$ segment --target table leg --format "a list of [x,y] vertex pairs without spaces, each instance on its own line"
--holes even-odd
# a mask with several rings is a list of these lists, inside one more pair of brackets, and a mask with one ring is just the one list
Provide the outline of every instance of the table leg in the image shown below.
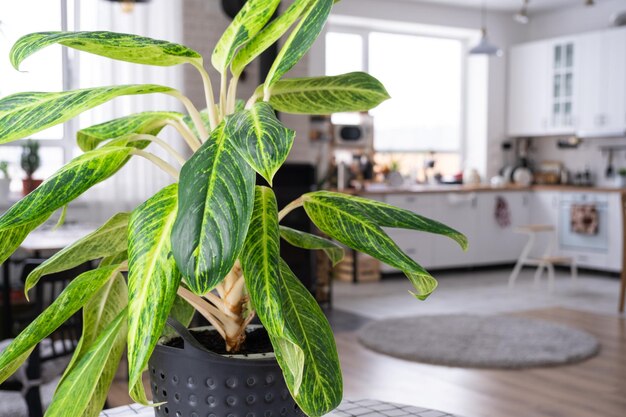
[[354,249],[352,249],[353,269],[353,284],[354,284],[358,283],[358,253],[359,252]]
[[10,261],[6,260],[2,265],[3,287],[3,316],[2,333],[4,338],[12,338],[12,323],[11,298],[10,268]]

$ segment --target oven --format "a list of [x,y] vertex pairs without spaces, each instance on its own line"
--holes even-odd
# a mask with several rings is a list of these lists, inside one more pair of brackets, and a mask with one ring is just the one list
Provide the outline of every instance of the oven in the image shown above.
[[561,251],[580,252],[591,252],[599,254],[607,254],[609,250],[609,217],[608,212],[609,206],[608,195],[600,193],[564,193],[561,197],[559,208],[559,225],[558,229],[559,245]]

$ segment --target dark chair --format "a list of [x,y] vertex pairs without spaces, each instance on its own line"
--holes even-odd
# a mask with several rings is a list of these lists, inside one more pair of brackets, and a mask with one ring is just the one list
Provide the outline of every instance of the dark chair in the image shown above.
[[[27,362],[20,378],[13,378],[0,385],[0,390],[18,391],[22,393],[27,405],[29,417],[43,417],[43,407],[40,389],[41,385],[50,381],[62,374],[78,344],[82,329],[82,312],[79,311],[58,328],[34,349]],[[70,270],[44,276],[30,294],[32,307],[14,319],[21,327],[25,327],[50,305],[67,286],[71,280],[89,269],[89,265],[85,264]],[[38,266],[45,260],[42,259],[26,259],[24,263],[21,276],[23,281]]]

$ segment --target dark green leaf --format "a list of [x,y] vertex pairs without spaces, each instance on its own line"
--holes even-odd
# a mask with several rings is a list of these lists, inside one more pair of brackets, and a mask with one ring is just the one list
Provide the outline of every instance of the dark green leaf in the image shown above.
[[280,245],[279,239],[277,202],[274,193],[270,188],[257,186],[255,193],[255,200],[253,213],[241,258],[241,262],[247,290],[254,308],[266,329],[276,334],[280,332],[283,327],[279,273]]
[[182,121],[184,116],[180,113],[172,112],[160,112],[150,111],[116,119],[77,131],[77,142],[82,151],[89,151],[94,149],[99,146],[102,142],[130,134],[145,134],[156,135],[169,123],[175,120]]
[[281,258],[280,265],[280,273],[283,313],[285,324],[282,334],[270,333],[276,356],[292,396],[306,415],[313,417],[321,416],[331,411],[338,406],[342,398],[343,385],[341,371],[332,330],[316,301],[289,268]]
[[271,90],[274,84],[285,74],[297,64],[315,41],[321,32],[330,13],[333,4],[333,0],[319,0],[310,4],[308,9],[304,12],[300,21],[293,30],[280,51],[266,78],[265,84],[265,91]]
[[236,113],[226,120],[226,135],[230,137],[240,154],[253,169],[260,174],[271,184],[274,175],[287,158],[293,144],[296,132],[285,127],[277,118],[273,109],[269,104],[262,102],[254,105],[251,109]]
[[248,228],[253,206],[255,173],[239,155],[229,137],[224,132],[223,122],[212,132],[210,137],[182,168],[180,178],[178,209],[178,215],[172,233],[172,249],[177,264],[186,279],[190,289],[197,294],[203,294],[214,288],[226,275],[231,269],[241,250]]
[[[176,219],[178,184],[173,184],[160,191],[133,211],[129,225],[129,274],[128,279],[129,291],[128,351],[129,373],[129,387],[142,386],[141,375],[163,330],[182,278],[171,255],[171,230]],[[134,398],[136,402],[142,398]]]
[[224,74],[231,62],[235,53],[240,47],[248,42],[254,35],[260,31],[271,18],[279,4],[281,0],[248,0],[227,28],[216,45],[212,55],[212,64],[220,73]]
[[[357,112],[370,110],[389,98],[387,91],[377,79],[363,72],[355,72],[337,76],[285,79],[278,81],[272,88],[269,102],[273,108],[284,113],[303,114],[329,114],[339,112]],[[256,96],[262,96],[263,85],[257,89]]]
[[19,69],[20,63],[30,55],[50,45],[57,44],[113,59],[134,63],[161,66],[169,66],[191,62],[202,63],[202,56],[195,51],[182,45],[165,41],[129,34],[100,31],[93,32],[48,32],[32,33],[24,36],[15,43],[10,53],[11,62],[15,69]]
[[313,250],[323,250],[333,263],[334,266],[344,258],[344,251],[342,247],[334,242],[324,238],[311,234],[283,226],[280,226],[280,233],[282,238],[292,245],[301,248]]
[[38,92],[27,92],[10,95],[0,100],[0,144],[9,142],[26,137],[50,127],[65,122],[90,109],[120,96],[156,93],[173,93],[177,90],[163,86],[146,84],[144,85],[127,85],[91,88],[58,93]]
[[113,255],[127,249],[127,230],[129,213],[118,213],[110,219],[100,228],[80,239],[71,245],[58,252],[32,271],[27,278],[24,291],[26,293],[37,284],[40,278],[44,275],[67,270],[78,266],[88,261]]
[[[46,417],[56,417],[77,416],[94,417],[98,416],[104,404],[108,390],[116,369],[107,368],[107,365],[119,359],[123,351],[123,345],[118,342],[125,340],[126,314],[126,308],[117,315],[117,316],[100,334],[83,356],[77,361],[72,370],[58,387],[52,402],[46,412]],[[101,382],[104,375],[108,383],[105,388]],[[97,397],[97,402],[91,401]]]
[[108,266],[86,272],[75,278],[47,309],[22,331],[0,355],[0,383],[4,382],[23,362],[35,346],[75,313],[99,291],[102,286],[119,272],[119,266]]

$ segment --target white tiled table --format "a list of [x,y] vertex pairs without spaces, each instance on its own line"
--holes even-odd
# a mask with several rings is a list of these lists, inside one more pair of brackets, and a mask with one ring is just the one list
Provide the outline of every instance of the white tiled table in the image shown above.
[[[417,407],[373,400],[360,400],[354,401],[348,400],[344,400],[339,407],[328,415],[330,417],[460,417],[444,412]],[[134,404],[103,411],[99,417],[154,417],[154,410],[149,407],[145,407]]]

